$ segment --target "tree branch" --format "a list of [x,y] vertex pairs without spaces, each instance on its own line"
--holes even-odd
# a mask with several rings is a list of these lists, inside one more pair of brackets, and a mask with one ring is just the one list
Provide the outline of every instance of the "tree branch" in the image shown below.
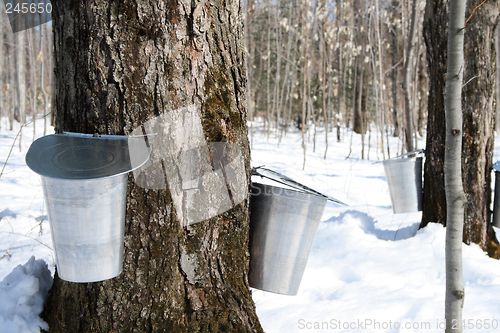
[[464,25],[464,29],[465,27],[478,8],[484,4],[487,0],[484,0],[482,3],[477,6],[474,6],[472,5],[474,8],[472,12],[466,21]]

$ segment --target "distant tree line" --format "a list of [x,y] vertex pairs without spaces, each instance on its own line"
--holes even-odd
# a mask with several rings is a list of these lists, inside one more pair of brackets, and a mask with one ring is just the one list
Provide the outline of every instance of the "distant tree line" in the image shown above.
[[[384,159],[399,152],[391,152],[387,143],[389,135],[402,137],[400,151],[416,147],[417,135],[421,135],[426,120],[427,78],[424,43],[421,31],[425,0],[372,0],[368,1],[292,0],[244,0],[248,89],[248,106],[250,119],[263,119],[268,136],[271,129],[278,129],[279,137],[287,133],[291,126],[297,126],[304,133],[312,129],[312,145],[315,150],[318,128],[323,127],[327,133],[335,130],[337,140],[341,140],[341,128],[351,128],[363,137],[363,158],[369,157],[369,148],[365,154],[364,144],[375,140]],[[52,26],[51,22],[18,32],[13,34],[3,4],[0,19],[0,115],[24,123],[28,115],[30,119],[47,115],[50,111],[53,76],[52,49]],[[410,44],[409,33],[413,16],[415,30]],[[405,116],[405,105],[409,103],[410,114]],[[309,140],[304,139],[303,147],[305,152]],[[402,89],[404,82],[408,82],[406,91]],[[416,12],[412,16],[412,3]],[[408,93],[406,104],[404,91]],[[328,147],[328,138],[324,136]]]
[[[328,150],[328,137],[324,134],[334,131],[339,142],[342,138],[342,128],[352,129],[361,135],[363,144],[362,158],[369,158],[372,147],[376,147],[377,157],[385,159],[409,150],[418,149],[417,138],[422,136],[427,123],[427,97],[429,90],[428,67],[422,22],[426,0],[335,0],[244,0],[246,62],[248,81],[248,110],[250,120],[262,119],[268,136],[276,128],[279,139],[294,126],[302,132],[304,152],[307,148],[315,150],[316,140],[326,140],[325,157]],[[11,126],[14,120],[25,122],[27,117],[36,119],[50,114],[53,95],[52,22],[46,23],[13,34],[5,9],[1,1],[0,25],[0,116],[9,118]],[[388,144],[389,136],[399,137],[401,144],[396,151],[391,151]],[[34,20],[46,21],[42,14],[32,16]],[[42,2],[30,0],[34,5]],[[44,117],[44,121],[49,122],[50,118]]]
[[[400,151],[417,148],[417,135],[421,136],[426,120],[427,83],[428,79],[422,25],[425,0],[371,0],[367,1],[293,0],[246,0],[246,40],[249,105],[250,118],[263,118],[268,134],[271,128],[279,129],[280,137],[293,125],[305,132],[313,124],[313,128],[324,127],[327,132],[337,130],[337,140],[341,140],[341,127],[351,128],[363,136],[363,142],[375,139],[384,159],[399,152],[390,152],[387,142],[388,135],[402,137]],[[371,128],[376,128],[376,133],[371,133]]]
[[[51,22],[39,25],[39,22],[47,22],[49,13],[44,11],[23,17],[33,22],[17,20],[14,24],[14,31],[16,31],[16,24],[25,24],[35,27],[27,29],[17,27],[18,31],[14,33],[6,11],[16,14],[16,9],[11,7],[7,8],[2,0],[0,14],[0,117],[8,117],[10,130],[12,128],[14,120],[24,124],[28,120],[36,120],[43,117],[46,124],[50,121],[50,114],[53,78],[52,44],[53,40]],[[27,2],[35,8],[40,2],[31,0]]]

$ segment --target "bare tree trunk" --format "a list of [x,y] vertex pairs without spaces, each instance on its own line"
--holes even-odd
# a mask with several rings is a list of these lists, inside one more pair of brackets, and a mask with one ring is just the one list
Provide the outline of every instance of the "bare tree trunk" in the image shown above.
[[14,70],[9,71],[9,84],[10,82],[9,91],[10,97],[9,120],[9,129],[13,131],[13,124],[16,116],[19,112],[19,98],[18,100],[19,89],[16,89],[17,85],[17,67],[15,59],[16,59],[15,39],[13,33],[7,32],[8,36],[8,42],[7,55],[9,67]]
[[[385,117],[385,102],[384,89],[385,83],[383,71],[383,67],[384,59],[383,61],[382,41],[380,32],[381,28],[379,14],[379,1],[375,0],[375,23],[374,21],[378,56],[375,62],[374,70],[375,70],[377,61],[378,59],[378,76],[379,80],[377,88],[379,92],[379,99],[380,103],[377,101],[377,111],[379,124],[379,128],[381,136],[381,149],[383,158],[385,161],[384,139]],[[378,149],[377,152],[378,155]]]
[[40,56],[38,60],[40,61],[40,87],[44,102],[44,109],[43,116],[44,128],[43,135],[46,135],[48,108],[49,97],[46,91],[44,78],[45,74],[45,68],[44,64],[47,53],[44,52],[44,48],[45,32],[47,29],[47,25],[40,26]]
[[500,134],[500,51],[499,53],[500,47],[500,25],[497,25],[495,32],[495,38],[496,60],[496,78],[495,82],[496,100],[495,129],[495,133]]
[[357,133],[362,135],[362,159],[364,159],[364,135],[366,132],[364,116],[363,98],[364,80],[364,63],[365,47],[363,35],[361,28],[363,24],[362,10],[360,5],[359,0],[353,0],[354,22],[356,28],[356,35],[358,40],[358,44],[361,48],[360,54],[357,55],[357,70],[358,76],[356,79],[356,88],[354,100],[354,113],[353,130]]
[[[362,144],[361,157],[364,161],[365,147],[365,137],[367,130],[365,125],[367,124],[366,115],[366,108],[364,105],[364,92],[366,88],[364,84],[365,76],[364,66],[365,50],[365,46],[362,34],[360,33],[361,47],[362,49],[361,54],[359,57],[360,70],[358,83],[359,82],[357,101],[357,115],[359,122],[359,132],[361,135]],[[356,128],[356,121],[353,122]]]
[[[17,96],[18,98],[19,114],[17,115],[17,119],[23,126],[26,122],[26,107],[27,95],[26,72],[26,40],[27,30],[21,30],[25,28],[22,26],[17,26],[18,31],[14,34],[16,42],[15,49],[17,72],[17,84],[18,92]],[[18,143],[20,152],[22,148],[23,127],[21,126],[19,138]],[[24,24],[24,20],[17,20],[17,24]]]
[[428,97],[428,115],[427,126],[426,155],[424,170],[423,211],[421,227],[425,227],[429,222],[440,223],[446,226],[446,197],[444,189],[444,167],[445,135],[444,96],[447,48],[447,39],[442,37],[447,35],[448,12],[446,8],[448,2],[443,0],[427,1],[424,16],[424,39],[426,44],[428,64],[429,82],[429,89],[430,93]]
[[342,114],[342,107],[345,97],[344,90],[345,92],[345,78],[342,58],[343,56],[342,47],[340,43],[340,35],[341,37],[340,28],[340,19],[342,16],[342,10],[343,0],[337,0],[336,3],[337,14],[338,12],[339,14],[336,21],[337,31],[338,57],[338,73],[337,96],[337,112],[335,121],[337,130],[337,142],[341,142],[341,138],[340,131],[341,127],[340,123]]
[[[128,134],[149,120],[193,104],[207,142],[226,141],[238,145],[244,157],[247,181],[250,173],[246,117],[246,90],[241,2],[171,1],[144,2],[140,1],[97,0],[89,2],[70,0],[56,0],[54,4],[54,29],[56,93],[56,131],[111,134]],[[145,190],[133,182],[130,174],[128,188],[123,272],[117,278],[95,283],[72,283],[63,281],[56,275],[43,314],[51,333],[68,332],[262,332],[248,285],[248,198],[228,211],[214,218],[184,228],[176,216],[169,190]],[[179,124],[178,130],[189,134],[189,129]]]
[[5,44],[4,37],[4,16],[2,4],[0,2],[0,130],[2,123],[2,118],[5,114],[4,93],[4,84],[6,81],[6,77],[4,77],[4,70],[5,66],[4,61],[4,42]]
[[303,157],[303,169],[305,168],[306,158],[306,150],[307,148],[305,135],[306,127],[306,123],[307,101],[308,97],[307,93],[308,77],[308,48],[309,44],[308,31],[308,11],[309,9],[308,4],[309,4],[308,0],[305,0],[303,6],[304,6],[302,16],[303,14],[303,43],[303,67],[302,71],[303,79],[302,104],[301,131],[302,138]]
[[272,98],[271,91],[271,84],[270,82],[271,68],[271,17],[270,8],[268,8],[267,36],[267,54],[265,55],[265,59],[267,63],[266,68],[266,73],[267,77],[266,84],[266,120],[265,120],[267,132],[267,139],[269,140],[272,119],[271,121],[272,106],[271,103],[272,103],[271,96]]
[[[285,30],[287,33],[287,45],[286,49],[285,70],[284,78],[282,86],[282,91],[281,95],[284,100],[281,104],[283,109],[283,115],[284,125],[280,132],[279,136],[278,145],[281,143],[282,135],[287,133],[287,129],[290,122],[291,116],[291,110],[293,102],[293,97],[292,95],[293,91],[294,81],[291,77],[292,71],[291,73],[290,65],[293,61],[291,58],[292,46],[296,44],[296,34],[290,32],[290,27],[288,24]],[[289,14],[286,18],[290,24],[293,22],[293,18],[294,6],[288,9]],[[286,107],[288,103],[291,107]]]
[[31,90],[30,94],[30,106],[32,118],[33,134],[33,140],[35,140],[36,130],[36,113],[37,95],[36,72],[35,50],[36,32],[32,29],[27,31],[28,45],[28,56],[30,67],[30,86]]
[[326,37],[326,0],[323,0],[322,7],[325,12],[323,20],[320,22],[321,26],[321,45],[320,49],[321,53],[322,79],[322,103],[324,120],[325,134],[325,146],[324,159],[326,159],[328,148],[328,137],[329,119],[327,109],[327,91],[326,87],[327,83],[327,77],[328,59]]
[[473,14],[466,25],[464,80],[464,85],[462,89],[464,126],[463,131],[462,165],[463,169],[464,188],[466,197],[465,210],[464,242],[468,244],[473,243],[477,244],[491,256],[500,258],[500,247],[491,223],[491,173],[493,162],[494,130],[494,91],[496,52],[494,44],[495,27],[498,23],[499,8],[498,3],[488,1],[472,14],[473,7],[467,5],[466,18]]
[[253,9],[254,1],[246,1],[244,11],[244,22],[245,36],[248,36],[245,39],[245,46],[247,51],[246,56],[247,61],[245,63],[247,75],[247,101],[248,117],[251,122],[249,131],[250,133],[250,148],[253,148],[253,133],[254,101],[255,97],[252,79],[253,77],[254,46],[254,44],[249,36],[250,34],[249,28],[251,20],[252,20],[254,11]]
[[4,63],[4,33],[3,8],[1,2],[0,4],[0,130],[1,128],[2,122],[2,118],[4,115],[5,110],[4,107],[4,100],[3,102],[4,96],[3,90],[4,88],[4,70],[3,70],[5,66]]
[[[353,61],[353,57],[348,53],[346,56],[346,61],[344,66],[342,90],[342,95],[344,99],[345,105],[345,113],[344,117],[345,121],[345,126],[347,129],[351,128],[351,121],[354,110],[354,104],[356,84],[357,68],[355,64],[355,58]],[[348,86],[352,91],[352,95],[347,97],[347,90]],[[351,109],[352,107],[352,113],[347,103],[348,100],[352,102]],[[352,33],[350,42],[353,43]],[[354,76],[353,73],[353,68],[354,70]]]
[[26,99],[27,95],[26,74],[26,35],[27,31],[23,30],[18,32],[14,34],[16,41],[16,55],[17,77],[18,88],[19,108],[19,115],[18,115],[20,123],[25,123],[26,119]]
[[462,183],[462,104],[462,85],[464,61],[464,42],[465,0],[456,0],[449,3],[448,51],[445,96],[446,136],[445,165],[444,163],[445,186],[447,206],[446,249],[445,253],[446,261],[446,290],[445,305],[446,333],[457,332],[462,332],[462,312],[464,301],[464,290],[462,268],[462,240],[464,216],[464,193]]
[[276,73],[274,81],[274,90],[273,109],[276,114],[275,119],[275,130],[277,135],[280,128],[281,112],[281,93],[280,95],[281,71],[282,54],[281,43],[281,26],[280,22],[279,9],[279,2],[280,1],[276,0],[275,5],[274,13],[275,23],[275,37],[276,59]]
[[392,8],[393,22],[391,34],[391,58],[392,62],[391,81],[392,103],[393,109],[392,116],[394,129],[393,136],[395,137],[399,137],[400,131],[398,116],[398,85],[399,87],[398,80],[398,35],[395,23],[397,19],[396,13],[399,6],[399,0],[392,0]]
[[[426,103],[426,99],[428,86],[428,82],[426,72],[426,67],[425,50],[423,50],[419,57],[418,83],[417,96],[416,101],[418,101],[418,111],[419,115],[418,120],[418,125],[417,129],[420,137],[423,137],[424,123],[426,119],[425,113]],[[425,48],[425,46],[422,47]]]
[[[463,241],[468,244],[476,243],[492,257],[500,258],[500,248],[491,224],[491,172],[494,141],[493,137],[494,121],[493,99],[494,89],[494,78],[496,54],[494,48],[494,29],[500,8],[494,3],[486,2],[471,17],[467,25],[464,52],[465,56],[462,93],[463,117],[462,166],[464,191],[466,196]],[[429,64],[429,74],[430,90],[428,108],[426,160],[424,180],[424,207],[421,228],[429,222],[435,222],[446,224],[446,204],[443,191],[444,185],[443,169],[445,152],[443,111],[444,107],[444,92],[439,86],[444,83],[443,69],[446,64],[446,52],[440,39],[445,34],[442,27],[447,27],[447,2],[439,1],[427,2],[425,18],[425,33]],[[470,17],[473,7],[467,9],[466,17]]]
[[[352,86],[352,116],[353,132],[355,132],[354,127],[355,122],[354,122],[356,111],[357,113],[357,107],[358,81],[358,67],[359,67],[357,63],[359,61],[357,57],[352,57],[355,59],[352,59],[354,63],[354,75],[351,75],[352,81],[353,79]],[[350,70],[352,74],[352,67]]]
[[415,28],[416,6],[416,0],[412,0],[412,4],[410,24],[410,30],[408,38],[408,43],[403,73],[403,86],[405,105],[405,144],[407,152],[411,152],[414,151],[413,136],[413,114],[412,107],[410,104],[410,93],[411,65],[413,49],[413,40]]

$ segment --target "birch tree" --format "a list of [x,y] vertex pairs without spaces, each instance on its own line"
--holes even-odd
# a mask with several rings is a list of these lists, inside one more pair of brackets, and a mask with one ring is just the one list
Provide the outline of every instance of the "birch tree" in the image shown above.
[[449,14],[448,41],[447,46],[448,52],[446,82],[445,92],[446,144],[444,169],[447,210],[446,245],[445,253],[446,261],[446,288],[445,305],[446,333],[462,332],[462,311],[464,300],[464,291],[462,271],[462,239],[464,215],[464,194],[462,184],[461,160],[462,142],[462,111],[461,98],[464,61],[464,46],[465,0],[450,1]]
[[417,0],[412,0],[411,16],[410,21],[410,29],[407,43],[408,43],[405,62],[403,72],[403,86],[405,105],[405,123],[405,129],[404,140],[407,152],[411,152],[414,150],[413,139],[413,117],[412,106],[410,103],[410,94],[411,66],[413,50],[413,38],[415,33],[416,9],[416,4]]

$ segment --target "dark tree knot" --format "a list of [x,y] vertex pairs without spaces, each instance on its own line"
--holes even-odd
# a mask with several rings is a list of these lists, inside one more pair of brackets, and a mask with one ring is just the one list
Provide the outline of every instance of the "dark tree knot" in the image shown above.
[[462,290],[456,290],[451,293],[459,300],[464,298],[464,291]]

